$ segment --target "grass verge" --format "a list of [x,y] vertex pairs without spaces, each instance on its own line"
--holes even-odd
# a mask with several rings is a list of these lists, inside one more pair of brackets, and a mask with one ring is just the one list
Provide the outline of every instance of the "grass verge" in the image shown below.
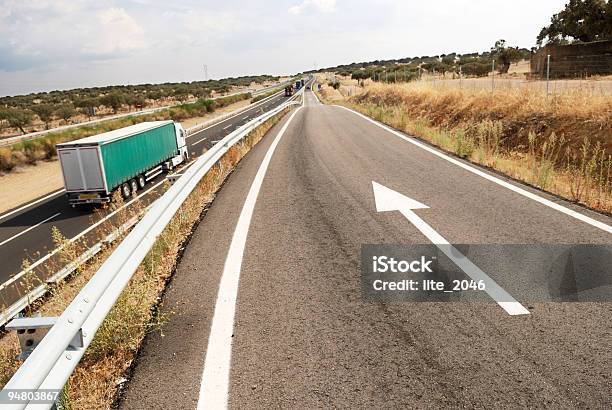
[[[290,109],[287,109],[255,130],[240,143],[231,148],[218,163],[200,182],[176,214],[154,245],[98,331],[89,348],[68,382],[66,390],[67,403],[71,409],[111,408],[117,394],[147,332],[161,329],[165,319],[159,315],[157,307],[163,291],[174,270],[187,243],[217,191],[237,164]],[[31,309],[46,316],[56,316],[60,314],[84,285],[90,279],[113,249],[109,247],[81,268],[79,273],[56,287],[43,302]],[[20,364],[15,358],[19,348],[16,335],[12,333],[0,338],[0,382],[3,387]],[[142,205],[137,205],[122,214],[114,227],[106,227],[109,231],[142,212]],[[62,251],[67,262],[73,259],[80,251],[76,245],[66,246]],[[57,245],[67,242],[56,230],[53,238]],[[113,206],[122,206],[120,200]]]
[[[612,99],[608,96],[586,96],[579,93],[550,97],[527,91],[505,90],[490,92],[435,88],[423,84],[383,85],[367,86],[364,93],[351,98],[332,102],[343,104],[390,126],[423,139],[449,152],[473,162],[496,170],[541,189],[605,213],[612,213]],[[329,102],[324,89],[319,96]]]

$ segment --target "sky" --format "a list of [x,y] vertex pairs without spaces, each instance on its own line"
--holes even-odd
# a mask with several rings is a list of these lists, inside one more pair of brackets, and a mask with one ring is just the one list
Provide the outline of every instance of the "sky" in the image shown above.
[[429,1],[397,0],[270,0],[264,1],[198,0],[0,0],[0,96],[94,86],[204,80],[206,64],[209,78],[262,74],[283,75],[347,63],[427,55],[487,51],[499,39],[505,39],[508,45],[531,48],[540,29],[549,23],[551,15],[561,10],[567,0],[445,0]]

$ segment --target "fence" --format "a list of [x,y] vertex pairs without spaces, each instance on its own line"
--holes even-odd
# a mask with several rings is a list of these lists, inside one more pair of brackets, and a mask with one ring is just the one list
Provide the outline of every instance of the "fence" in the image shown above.
[[612,75],[612,40],[565,45],[549,45],[542,48],[532,54],[530,63],[532,76],[542,78],[585,78],[597,75]]
[[[580,92],[592,95],[612,95],[612,55],[608,56],[601,55],[595,56],[546,56],[543,62],[531,61],[531,71],[522,73],[506,74],[501,75],[496,71],[489,71],[486,76],[478,77],[464,75],[460,70],[443,73],[420,71],[417,78],[405,70],[378,73],[373,77],[374,81],[393,83],[398,83],[410,81],[421,81],[435,87],[445,87],[470,90],[531,90],[553,95],[570,92]],[[595,72],[604,73],[610,71],[610,77],[605,77],[601,74],[596,76]],[[540,64],[537,68],[533,69],[533,64]],[[493,59],[489,68],[494,68]]]

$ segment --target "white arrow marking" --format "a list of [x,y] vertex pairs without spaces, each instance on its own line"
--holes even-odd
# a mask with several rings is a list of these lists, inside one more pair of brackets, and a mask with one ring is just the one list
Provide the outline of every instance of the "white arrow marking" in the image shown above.
[[456,265],[460,268],[474,281],[483,281],[487,294],[493,299],[510,315],[515,315],[530,314],[530,312],[477,266],[468,259],[414,212],[415,209],[424,209],[429,207],[382,185],[372,181],[373,188],[377,212],[398,211],[403,215],[422,233],[435,245]]

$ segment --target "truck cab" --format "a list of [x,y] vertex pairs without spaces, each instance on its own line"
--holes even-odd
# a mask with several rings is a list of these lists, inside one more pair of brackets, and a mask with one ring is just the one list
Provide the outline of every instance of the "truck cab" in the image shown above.
[[186,142],[187,133],[180,123],[174,122],[173,124],[174,126],[177,150],[176,155],[169,159],[162,165],[164,170],[169,172],[182,163],[187,162],[189,157],[188,148]]
[[186,138],[187,134],[185,130],[180,123],[176,122],[174,124],[176,137],[177,151],[178,149],[177,156],[183,158],[181,162],[186,161],[189,157],[188,149],[186,143]]

